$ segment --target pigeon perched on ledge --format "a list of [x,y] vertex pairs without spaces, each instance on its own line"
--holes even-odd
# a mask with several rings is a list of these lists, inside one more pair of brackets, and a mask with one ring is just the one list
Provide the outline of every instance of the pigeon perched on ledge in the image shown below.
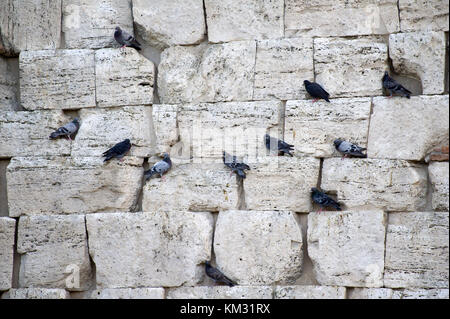
[[123,46],[121,48],[127,47],[131,47],[136,49],[137,50],[141,50],[141,44],[131,35],[119,27],[115,27],[114,37],[117,42]]
[[171,169],[172,165],[172,163],[170,157],[168,153],[164,153],[164,155],[163,160],[157,162],[148,170],[144,172],[145,179],[146,181],[156,174],[159,174],[162,180],[163,180],[163,174],[164,174]]
[[267,149],[272,150],[271,145],[274,150],[277,150],[279,155],[284,155],[285,153],[293,157],[293,155],[289,152],[292,151],[294,146],[287,143],[281,140],[271,137],[267,134],[266,133],[264,137],[265,139],[265,145]]
[[323,99],[328,102],[330,102],[329,99],[329,93],[320,85],[316,83],[305,80],[304,83],[305,88],[308,93],[314,98],[313,102],[315,102],[319,100],[319,99]]
[[385,71],[385,73],[382,79],[383,87],[388,90],[390,94],[389,98],[390,98],[395,94],[399,94],[399,95],[407,97],[409,99],[412,93],[400,84],[390,77],[387,71]]
[[236,156],[232,156],[223,151],[223,161],[225,165],[231,169],[233,170],[230,174],[230,177],[233,172],[235,172],[240,178],[245,179],[246,177],[245,170],[250,170],[250,168],[247,164],[239,162],[237,160]]
[[117,158],[121,160],[122,162],[123,158],[127,152],[131,149],[131,144],[129,139],[125,139],[124,141],[118,143],[111,148],[106,151],[102,154],[105,157],[104,162],[105,162],[113,158]]
[[320,207],[319,213],[326,207],[332,207],[339,211],[341,211],[341,209],[340,204],[324,193],[318,190],[317,188],[313,187],[312,189],[311,187],[312,194],[312,198],[313,202],[321,206]]
[[206,261],[205,264],[205,273],[206,273],[208,277],[212,278],[214,281],[219,282],[225,283],[227,285],[231,287],[232,287],[237,284],[236,283],[227,277],[220,271],[216,268],[212,267],[208,261]]
[[78,130],[80,126],[79,120],[80,119],[76,118],[74,120],[70,122],[59,128],[49,136],[50,139],[54,139],[60,136],[66,136],[70,141],[71,139],[71,135],[75,134]]
[[361,158],[366,158],[367,156],[368,155],[361,152],[367,150],[354,144],[340,139],[337,139],[334,141],[334,145],[337,150],[344,155],[342,159],[348,156],[348,155]]

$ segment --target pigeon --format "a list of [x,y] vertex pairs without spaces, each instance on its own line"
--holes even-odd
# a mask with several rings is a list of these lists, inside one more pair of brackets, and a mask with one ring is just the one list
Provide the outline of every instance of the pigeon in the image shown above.
[[141,50],[141,44],[131,35],[119,27],[115,27],[114,37],[117,42],[123,46],[121,48],[127,47],[131,47],[136,49],[137,50]]
[[275,147],[276,147],[279,155],[283,155],[286,153],[293,157],[293,155],[289,152],[292,151],[294,146],[287,143],[281,140],[271,137],[267,134],[266,133],[264,137],[265,139],[265,145],[267,149],[271,150],[271,145],[273,149]]
[[163,180],[163,174],[170,170],[172,166],[172,163],[168,153],[164,153],[164,155],[163,160],[159,161],[153,165],[150,169],[144,172],[145,179],[146,181],[156,174],[159,174],[162,180]]
[[70,141],[71,139],[71,135],[72,135],[77,132],[80,126],[79,120],[80,119],[76,118],[71,122],[70,122],[59,128],[49,136],[50,139],[54,139],[60,136],[66,136]]
[[330,102],[329,99],[329,93],[322,88],[322,86],[316,83],[305,80],[304,83],[305,88],[308,93],[314,98],[314,102],[318,101],[319,99],[323,99],[328,102]]
[[400,84],[390,77],[387,71],[385,71],[385,73],[382,79],[383,85],[383,86],[390,94],[389,98],[392,98],[393,94],[399,94],[408,98],[409,99],[412,93]]
[[220,271],[216,268],[212,267],[208,261],[206,261],[205,264],[205,273],[206,273],[208,277],[212,278],[214,281],[219,282],[225,283],[227,285],[231,287],[232,287],[237,284],[236,283],[227,277]]
[[349,142],[341,140],[342,139],[337,139],[334,141],[334,145],[337,150],[344,155],[342,159],[350,155],[355,157],[366,158],[367,156],[368,155],[361,153],[367,149],[358,146]]
[[104,162],[105,162],[113,158],[118,158],[121,162],[126,153],[130,150],[131,146],[130,140],[129,139],[125,139],[124,141],[118,143],[111,148],[106,151],[102,154],[105,157]]
[[324,207],[326,207],[330,206],[334,208],[339,211],[341,211],[341,209],[340,204],[324,193],[318,190],[317,188],[313,187],[312,189],[311,187],[312,194],[312,198],[313,202],[319,204],[320,208],[319,212],[321,212]]
[[223,154],[223,161],[225,165],[231,169],[233,170],[230,174],[230,177],[233,172],[235,172],[240,178],[245,179],[246,175],[244,170],[250,170],[250,168],[247,164],[239,162],[237,160],[236,156],[232,156],[228,154],[224,151]]

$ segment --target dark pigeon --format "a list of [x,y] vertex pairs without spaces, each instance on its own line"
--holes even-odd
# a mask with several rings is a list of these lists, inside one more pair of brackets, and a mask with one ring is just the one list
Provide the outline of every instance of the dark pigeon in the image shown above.
[[320,99],[324,99],[325,101],[330,102],[329,99],[329,93],[322,88],[322,86],[316,83],[305,80],[304,83],[305,89],[314,99],[313,103]]
[[144,172],[145,179],[146,181],[149,179],[154,175],[159,174],[162,180],[163,178],[163,174],[164,174],[171,169],[172,165],[172,163],[170,157],[168,153],[164,153],[164,155],[163,160],[159,161],[153,165],[150,169]]
[[390,98],[395,94],[399,94],[399,95],[407,97],[409,99],[412,93],[400,84],[390,77],[387,71],[386,71],[382,79],[383,86],[390,94],[389,98]]
[[122,159],[125,155],[130,149],[131,148],[131,144],[129,139],[125,139],[124,141],[118,143],[108,150],[101,154],[105,157],[104,162],[105,162],[113,158],[117,158],[121,161],[123,160]]
[[220,271],[216,268],[212,267],[208,261],[206,261],[205,264],[205,273],[206,273],[208,277],[212,278],[214,281],[219,282],[225,283],[227,285],[231,287],[232,287],[237,284],[236,283],[227,277]]
[[237,156],[232,156],[228,154],[224,151],[223,154],[223,163],[233,171],[229,174],[231,175],[234,171],[240,178],[245,179],[246,177],[245,170],[250,170],[250,167],[246,164],[238,161],[236,157]]
[[70,122],[59,128],[49,136],[50,139],[54,139],[60,136],[66,136],[70,141],[71,139],[71,135],[75,134],[78,130],[80,126],[79,120],[80,119],[76,118],[71,122]]
[[332,207],[339,211],[341,211],[341,209],[340,204],[324,193],[320,191],[316,188],[311,188],[312,194],[312,198],[313,202],[317,204],[321,207],[319,212],[321,212],[324,207]]
[[337,150],[344,155],[342,159],[348,156],[349,155],[354,157],[365,158],[367,157],[367,154],[361,153],[367,149],[358,146],[354,144],[340,139],[336,139],[334,142],[334,145]]
[[266,133],[264,137],[265,139],[265,145],[267,149],[272,150],[277,150],[279,155],[283,156],[285,153],[293,157],[293,155],[289,152],[292,151],[294,146],[287,143],[281,140],[271,137],[267,134]]
[[131,47],[136,49],[137,50],[141,50],[141,44],[131,35],[119,27],[115,27],[114,37],[117,42],[123,46],[121,48],[127,47]]

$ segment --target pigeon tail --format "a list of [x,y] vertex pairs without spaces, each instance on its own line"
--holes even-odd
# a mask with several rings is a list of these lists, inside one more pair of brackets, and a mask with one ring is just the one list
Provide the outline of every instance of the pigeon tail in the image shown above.
[[236,282],[235,282],[228,278],[229,277],[224,276],[223,280],[223,284],[224,283],[230,287],[232,287],[236,285]]
[[244,171],[239,169],[235,171],[236,173],[240,178],[245,179],[246,177],[246,175]]

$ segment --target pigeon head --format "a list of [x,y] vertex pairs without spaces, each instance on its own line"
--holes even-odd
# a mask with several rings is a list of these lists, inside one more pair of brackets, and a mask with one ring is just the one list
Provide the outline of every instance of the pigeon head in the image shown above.
[[383,78],[383,80],[387,79],[389,76],[388,71],[385,71]]
[[316,188],[314,187],[310,189],[312,190],[311,191],[314,193],[316,193],[320,191]]
[[168,159],[169,158],[169,154],[165,152],[164,154],[163,152],[163,159]]
[[79,118],[77,117],[75,118],[74,118],[72,122],[76,124],[79,124]]
[[335,147],[338,148],[339,146],[343,141],[339,139],[335,139],[337,140],[333,140],[335,141],[333,142]]
[[264,137],[266,142],[270,140],[270,136],[267,134],[265,134]]
[[207,266],[211,266],[209,261],[205,261],[205,265]]
[[311,82],[307,80],[304,80],[304,85],[306,86],[310,84],[311,84]]
[[125,139],[124,142],[128,144],[130,144],[130,139]]
[[120,32],[121,30],[122,29],[118,26],[114,28],[116,29],[115,30]]

